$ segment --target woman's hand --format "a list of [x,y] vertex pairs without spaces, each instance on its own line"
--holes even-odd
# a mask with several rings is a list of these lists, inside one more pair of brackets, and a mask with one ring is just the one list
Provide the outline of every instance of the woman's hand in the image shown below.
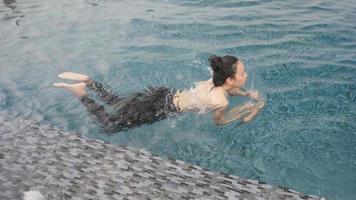
[[256,117],[259,112],[259,109],[256,108],[252,108],[249,115],[243,118],[242,117],[242,122],[243,122],[245,123],[250,121]]
[[259,110],[261,110],[265,105],[265,101],[263,99],[259,99],[256,103],[254,107]]
[[253,106],[253,108],[251,108],[249,112],[251,112],[248,115],[242,118],[242,122],[244,122],[245,123],[250,121],[255,118],[260,111],[265,105],[265,101],[263,99],[259,99]]
[[249,97],[255,100],[260,100],[261,98],[257,90],[255,90],[251,91],[253,90],[247,92],[247,93]]

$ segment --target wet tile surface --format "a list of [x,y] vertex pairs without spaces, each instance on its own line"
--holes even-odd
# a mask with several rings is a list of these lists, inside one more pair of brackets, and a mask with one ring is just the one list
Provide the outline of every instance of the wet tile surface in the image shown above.
[[0,127],[2,134],[0,134],[0,199],[22,199],[24,191],[38,190],[48,199],[100,199],[104,200],[125,199],[237,199],[250,199],[254,200],[269,199],[322,199],[316,196],[308,196],[292,190],[234,176],[208,171],[197,166],[193,166],[178,160],[170,159],[165,159],[152,155],[147,151],[106,144],[100,141],[85,138],[72,134],[62,132],[58,129],[47,125],[40,125],[34,121],[14,119],[6,115],[0,115]]

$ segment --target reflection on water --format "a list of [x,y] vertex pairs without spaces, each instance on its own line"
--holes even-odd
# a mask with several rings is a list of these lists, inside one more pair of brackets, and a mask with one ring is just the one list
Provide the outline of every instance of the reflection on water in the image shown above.
[[16,3],[16,0],[3,0],[3,2],[5,5],[7,7],[13,10],[13,12],[16,8],[16,4],[15,6]]
[[21,18],[25,17],[25,14],[24,14],[18,9],[16,4],[16,0],[3,0],[5,7],[10,8],[12,12],[10,13],[5,13],[5,14],[3,18],[5,20],[10,20],[15,18],[19,18],[19,19],[16,20],[16,25],[20,25],[20,17]]

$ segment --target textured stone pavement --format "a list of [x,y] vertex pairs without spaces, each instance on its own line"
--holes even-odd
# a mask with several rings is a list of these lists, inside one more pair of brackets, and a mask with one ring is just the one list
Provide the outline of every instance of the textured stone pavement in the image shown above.
[[0,114],[0,200],[10,200],[23,199],[23,191],[38,190],[48,199],[98,199],[102,200],[131,199],[215,199],[250,199],[254,200],[271,199],[324,199],[316,196],[308,196],[292,190],[255,181],[205,170],[197,166],[193,166],[178,160],[165,159],[152,155],[146,151],[111,145],[95,140],[80,137],[74,134],[64,133],[55,128],[28,120],[14,120],[5,114]]

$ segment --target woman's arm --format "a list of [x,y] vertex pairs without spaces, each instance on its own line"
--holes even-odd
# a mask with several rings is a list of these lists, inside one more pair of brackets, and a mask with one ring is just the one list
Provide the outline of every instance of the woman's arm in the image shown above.
[[237,106],[227,111],[227,107],[221,107],[214,110],[213,115],[214,120],[217,126],[218,125],[225,125],[235,120],[240,120],[245,123],[246,122],[250,121],[256,117],[260,110],[264,107],[265,103],[264,100],[259,100],[258,102],[254,104],[250,103],[247,103],[241,106]]
[[250,97],[252,99],[257,100],[261,100],[261,99],[257,90],[253,90],[247,91],[243,88],[234,88],[228,91],[228,93],[229,95],[234,96],[243,96]]
[[213,112],[213,118],[217,126],[218,125],[225,125],[235,120],[244,119],[242,118],[246,117],[251,114],[251,109],[253,108],[253,104],[248,103],[241,106],[237,106],[228,110],[227,111],[227,106],[218,108]]
[[234,96],[249,96],[249,92],[248,92],[243,88],[232,88],[234,89],[230,89],[228,92],[229,95]]

